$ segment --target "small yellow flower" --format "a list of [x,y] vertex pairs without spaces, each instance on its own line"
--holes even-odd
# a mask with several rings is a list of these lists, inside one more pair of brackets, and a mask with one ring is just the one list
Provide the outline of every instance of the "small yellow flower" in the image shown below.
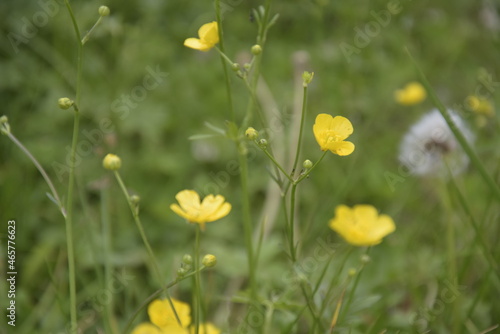
[[207,254],[207,256],[206,254],[202,260],[202,264],[206,267],[210,268],[215,266],[217,262],[217,257],[211,254]]
[[394,95],[395,99],[399,104],[408,106],[417,104],[425,100],[426,96],[426,91],[424,87],[420,83],[416,82],[410,82],[402,89],[395,91]]
[[157,299],[152,302],[148,305],[148,314],[151,322],[158,327],[163,330],[166,328],[172,329],[177,328],[187,328],[191,322],[191,318],[190,314],[191,310],[189,305],[181,301],[171,298],[172,302],[178,315],[182,325],[181,327],[178,322],[168,300],[163,300]]
[[191,223],[196,223],[201,225],[201,229],[204,230],[205,223],[212,222],[226,216],[231,210],[231,204],[225,201],[224,197],[220,195],[215,196],[211,194],[207,196],[201,201],[198,193],[193,190],[182,190],[175,196],[179,204],[171,204],[170,209],[180,216],[186,219]]
[[258,136],[258,131],[253,128],[254,127],[249,127],[245,132],[245,136],[250,140],[255,140]]
[[488,117],[492,117],[494,114],[494,109],[490,101],[484,98],[482,98],[475,96],[468,96],[466,100],[467,107],[475,113],[479,115],[483,115]]
[[117,155],[111,154],[107,154],[103,160],[103,167],[106,169],[114,171],[120,169],[121,165],[121,160]]
[[189,38],[184,41],[184,46],[201,51],[207,51],[213,48],[217,44],[219,43],[218,26],[216,21],[209,23],[205,24],[200,28],[198,32],[199,38]]
[[335,217],[329,221],[329,227],[339,234],[349,243],[355,246],[372,246],[380,243],[385,236],[391,233],[395,230],[395,225],[391,217],[387,215],[379,215],[376,209],[370,205],[355,205],[352,209],[344,205],[338,205],[335,211]]
[[353,133],[353,127],[351,123],[347,118],[340,116],[333,117],[328,114],[319,114],[316,118],[313,130],[315,137],[322,151],[330,150],[333,153],[342,156],[350,155],[354,150],[356,146],[352,143],[344,140]]
[[[194,327],[191,323],[191,318],[190,314],[191,310],[188,304],[172,298],[172,303],[173,303],[182,325],[177,322],[175,315],[168,301],[169,300],[161,300],[157,299],[150,303],[148,307],[148,313],[151,323],[144,322],[135,327],[131,334],[186,334],[195,333]],[[199,329],[199,334],[220,334],[220,330],[211,323],[201,323]]]

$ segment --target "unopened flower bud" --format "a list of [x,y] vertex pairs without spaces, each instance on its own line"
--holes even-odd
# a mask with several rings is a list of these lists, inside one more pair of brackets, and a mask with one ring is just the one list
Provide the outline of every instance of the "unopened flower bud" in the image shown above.
[[309,72],[305,71],[302,76],[303,79],[303,83],[304,87],[305,87],[312,82],[314,76],[314,72]]
[[130,199],[133,205],[138,205],[140,202],[140,197],[137,195],[134,195],[130,196]]
[[102,5],[104,6],[100,6],[98,11],[100,16],[107,16],[110,14],[110,10],[109,7]]
[[181,267],[182,268],[178,268],[177,272],[177,276],[180,278],[185,276],[188,272],[189,271],[185,268]]
[[371,261],[371,259],[369,255],[363,254],[361,257],[361,262],[364,264],[366,264]]
[[349,278],[350,277],[352,277],[356,275],[357,271],[355,268],[350,268],[348,271]]
[[249,63],[245,63],[243,66],[245,70],[249,71],[251,67],[251,64]]
[[262,48],[261,46],[256,44],[257,45],[253,45],[251,49],[251,53],[254,55],[258,55],[262,53]]
[[268,147],[267,146],[268,143],[266,139],[260,139],[258,143],[260,147],[264,149]]
[[213,255],[211,254],[206,254],[202,260],[202,264],[206,267],[211,267],[215,266],[217,262],[217,258]]
[[8,124],[8,120],[7,116],[4,115],[0,117],[0,133],[2,133],[4,135],[8,135],[10,132],[10,125]]
[[103,160],[103,167],[106,169],[114,171],[120,169],[121,165],[121,160],[117,155],[111,154],[107,154]]
[[245,136],[250,140],[254,140],[258,137],[258,133],[253,127],[249,127],[245,132]]
[[238,63],[234,63],[231,65],[231,69],[235,72],[236,72],[240,69],[240,65]]
[[66,97],[63,98],[61,98],[58,100],[58,104],[59,108],[63,109],[64,110],[69,109],[72,105],[73,107],[74,101]]
[[307,159],[307,161],[306,159],[303,163],[303,167],[307,169],[311,168],[313,165],[312,161],[311,161]]
[[182,263],[187,265],[191,265],[193,262],[192,256],[188,254],[185,254],[182,259]]

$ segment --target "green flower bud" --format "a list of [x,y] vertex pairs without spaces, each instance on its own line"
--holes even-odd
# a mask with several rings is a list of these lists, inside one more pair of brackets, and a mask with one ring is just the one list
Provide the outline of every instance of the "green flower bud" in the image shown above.
[[231,69],[235,72],[236,72],[240,69],[240,65],[238,63],[234,63],[231,65]]
[[4,135],[8,135],[10,132],[10,125],[8,124],[8,120],[7,116],[4,115],[0,117],[0,132]]
[[303,162],[303,167],[307,169],[311,168],[313,165],[313,163],[309,160],[308,159]]
[[245,136],[250,140],[254,140],[258,137],[258,133],[253,127],[249,127],[245,132]]
[[103,167],[106,169],[114,171],[120,169],[121,165],[121,160],[117,155],[111,154],[107,154],[103,160]]
[[258,143],[261,148],[266,149],[268,144],[267,140],[265,139],[260,139]]
[[206,254],[202,260],[202,264],[206,267],[211,267],[215,266],[217,262],[217,258],[213,255],[211,254]]
[[251,64],[249,63],[245,63],[243,66],[246,71],[249,71],[251,68]]
[[304,87],[305,87],[312,82],[314,76],[314,72],[309,72],[305,71],[302,76],[303,79],[303,83]]
[[348,271],[348,275],[351,277],[355,276],[357,274],[357,270],[354,268],[350,268]]
[[192,256],[188,254],[185,254],[182,259],[182,263],[187,265],[191,265],[193,262]]
[[364,264],[366,264],[370,262],[371,260],[370,256],[365,254],[364,253],[361,257],[361,262]]
[[177,276],[180,278],[184,277],[188,272],[188,271],[190,271],[185,268],[181,267],[182,268],[178,268],[177,272]]
[[74,105],[74,101],[66,97],[62,98],[61,97],[58,101],[58,107],[64,110],[68,109],[72,106]]
[[259,45],[253,45],[251,49],[251,53],[254,55],[258,55],[262,53],[262,47]]
[[133,205],[138,205],[140,202],[140,197],[137,195],[132,195],[130,198],[131,201]]
[[99,7],[98,12],[100,16],[108,16],[110,14],[110,10],[109,7],[103,5]]

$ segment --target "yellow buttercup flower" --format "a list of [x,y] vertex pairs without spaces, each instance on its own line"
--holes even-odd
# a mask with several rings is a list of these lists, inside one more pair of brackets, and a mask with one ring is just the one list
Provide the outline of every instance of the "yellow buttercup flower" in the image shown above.
[[186,303],[172,298],[171,300],[179,317],[182,326],[180,326],[177,320],[168,300],[163,300],[157,299],[150,303],[148,307],[148,314],[150,319],[153,324],[162,329],[167,328],[187,328],[191,321],[190,311],[190,306]]
[[315,137],[322,151],[330,150],[333,153],[342,156],[350,155],[354,150],[356,146],[352,143],[344,140],[353,133],[353,127],[351,123],[347,118],[340,116],[333,117],[328,114],[319,114],[316,118],[313,130]]
[[494,114],[494,110],[493,106],[489,100],[484,98],[482,98],[475,96],[468,96],[466,100],[467,107],[475,113],[479,115],[483,115],[488,117],[492,117]]
[[[131,334],[188,334],[195,333],[194,328],[191,323],[191,318],[190,314],[191,310],[189,305],[181,301],[171,298],[172,302],[180,319],[181,326],[177,321],[168,300],[162,300],[156,299],[148,305],[148,313],[151,323],[144,322],[135,327]],[[220,330],[211,323],[200,323],[199,334],[220,334]]]
[[426,91],[424,87],[420,83],[416,82],[410,82],[402,89],[396,90],[394,94],[395,100],[399,103],[403,105],[414,105],[419,103],[426,99]]
[[376,209],[370,205],[355,205],[352,209],[344,205],[338,205],[335,211],[335,217],[329,221],[329,227],[339,234],[349,243],[355,246],[372,246],[380,243],[384,237],[391,233],[395,230],[395,225],[391,217],[387,215],[379,215]]
[[184,46],[201,51],[207,51],[213,48],[217,44],[219,43],[218,26],[216,21],[209,23],[205,24],[200,28],[198,32],[199,38],[189,38],[184,41]]
[[201,225],[201,229],[204,230],[205,223],[212,222],[226,216],[231,210],[231,204],[225,201],[224,197],[220,195],[215,196],[211,194],[207,196],[200,202],[200,197],[196,191],[192,190],[182,190],[175,196],[179,204],[171,204],[170,208],[178,215],[186,219],[191,223],[196,223]]

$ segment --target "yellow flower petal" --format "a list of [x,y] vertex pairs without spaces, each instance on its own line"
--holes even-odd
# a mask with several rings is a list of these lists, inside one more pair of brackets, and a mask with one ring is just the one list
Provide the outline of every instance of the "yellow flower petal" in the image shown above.
[[[156,299],[148,305],[148,314],[151,322],[162,329],[169,327],[180,327],[173,311],[168,300],[162,300]],[[191,322],[190,311],[190,306],[185,303],[172,298],[172,302],[178,315],[182,325],[182,328],[187,328]]]
[[330,126],[330,130],[334,132],[341,140],[343,140],[350,136],[353,132],[353,127],[351,123],[347,118],[340,116],[335,116],[331,121]]
[[424,87],[420,83],[416,82],[410,82],[402,89],[396,90],[394,94],[395,100],[399,103],[403,105],[414,105],[419,103],[426,99],[426,91]]
[[198,33],[200,40],[201,40],[208,45],[212,47],[219,42],[218,27],[217,22],[213,22],[205,24],[199,29]]
[[162,334],[162,331],[157,327],[152,324],[148,323],[142,323],[140,324],[134,328],[131,334]]
[[170,209],[180,216],[186,219],[191,223],[196,223],[201,224],[201,228],[204,229],[204,224],[210,222],[217,220],[226,216],[231,210],[231,205],[225,201],[224,197],[220,195],[215,196],[211,194],[205,197],[201,203],[199,195],[194,190],[185,190],[180,192],[175,196],[179,204],[171,204]]
[[352,143],[347,141],[344,141],[340,142],[334,142],[327,145],[328,148],[331,152],[340,156],[344,156],[349,155],[354,151],[355,147],[356,146]]
[[213,45],[206,44],[206,43],[199,39],[195,38],[189,38],[184,41],[184,46],[201,51],[206,51],[210,50],[213,46]]
[[395,230],[395,225],[392,219],[387,215],[378,215],[377,211],[372,205],[357,205],[352,209],[344,205],[339,205],[335,211],[335,217],[329,221],[329,226],[340,235],[349,243],[356,246],[372,246],[380,243],[385,236],[391,233]]

